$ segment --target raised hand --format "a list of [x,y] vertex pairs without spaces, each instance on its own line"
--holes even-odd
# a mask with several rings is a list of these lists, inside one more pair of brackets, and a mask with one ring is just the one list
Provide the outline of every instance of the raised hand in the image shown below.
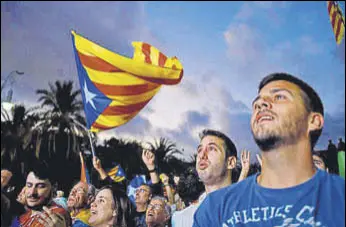
[[103,170],[101,161],[98,157],[94,156],[93,159],[93,165],[95,169],[99,172]]
[[142,159],[144,163],[145,164],[149,171],[154,169],[155,167],[155,155],[152,151],[147,149],[143,149],[142,155]]
[[162,173],[161,175],[160,173],[160,178],[162,182],[165,186],[169,184],[169,178],[166,174]]
[[240,175],[238,179],[238,183],[239,182],[247,177],[250,167],[250,152],[248,150],[244,149],[241,154],[241,163],[242,167]]
[[249,170],[250,166],[250,152],[248,150],[244,149],[241,154],[241,161],[242,169]]

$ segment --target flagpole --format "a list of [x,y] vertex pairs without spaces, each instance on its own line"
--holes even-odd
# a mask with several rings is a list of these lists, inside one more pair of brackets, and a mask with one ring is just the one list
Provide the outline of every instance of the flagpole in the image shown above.
[[91,134],[92,136],[91,131],[88,130],[88,134],[90,142],[92,154],[93,157],[96,157],[94,148],[91,136]]
[[80,126],[89,133],[88,134],[88,135],[90,143],[92,154],[93,157],[96,157],[95,151],[92,140],[92,134],[90,130],[88,129],[82,124],[74,119],[72,119],[74,123],[78,124]]

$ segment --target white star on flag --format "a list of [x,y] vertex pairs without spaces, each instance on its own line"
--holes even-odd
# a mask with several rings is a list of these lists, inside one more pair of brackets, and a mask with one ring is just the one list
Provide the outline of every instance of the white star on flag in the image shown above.
[[86,105],[87,103],[91,103],[90,104],[94,109],[96,109],[95,104],[94,106],[93,98],[96,97],[96,94],[93,93],[89,91],[85,80],[84,84],[84,88],[83,88],[85,96],[86,101]]

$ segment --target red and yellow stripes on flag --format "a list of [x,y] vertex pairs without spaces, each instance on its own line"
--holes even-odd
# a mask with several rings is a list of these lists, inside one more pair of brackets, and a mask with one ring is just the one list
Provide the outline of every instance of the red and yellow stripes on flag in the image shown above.
[[116,127],[126,123],[134,117],[153,97],[159,90],[162,85],[172,85],[177,84],[181,81],[183,74],[183,70],[182,65],[176,57],[168,58],[156,48],[146,43],[140,42],[133,42],[134,51],[134,55],[132,59],[120,55],[110,51],[88,40],[72,31],[75,39],[75,45],[80,60],[90,79],[98,90],[112,101],[97,118],[91,126],[90,130],[96,132]]
[[345,29],[344,18],[340,7],[337,3],[336,1],[327,1],[327,6],[329,15],[333,30],[336,40],[337,44],[340,44],[344,36]]
[[107,175],[116,182],[120,182],[124,180],[125,180],[125,176],[118,176],[117,174],[119,170],[119,166],[118,165],[112,168],[112,169],[108,171]]

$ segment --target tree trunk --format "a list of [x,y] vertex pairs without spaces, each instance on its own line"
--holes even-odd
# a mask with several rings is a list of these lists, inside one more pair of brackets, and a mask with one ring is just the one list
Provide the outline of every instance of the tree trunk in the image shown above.
[[68,159],[70,151],[70,142],[71,144],[70,139],[70,135],[69,130],[67,134],[66,132],[68,139],[67,149],[66,154],[66,159]]
[[35,155],[38,160],[39,158],[40,150],[42,139],[42,138],[39,132],[37,134],[36,144]]
[[50,159],[51,155],[51,146],[52,138],[52,134],[48,132],[49,133],[48,138],[48,156]]

